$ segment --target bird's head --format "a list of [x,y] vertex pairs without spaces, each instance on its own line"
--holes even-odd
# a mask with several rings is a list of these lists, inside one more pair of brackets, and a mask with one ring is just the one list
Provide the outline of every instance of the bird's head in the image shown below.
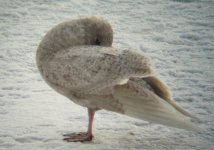
[[84,38],[83,38],[85,43],[82,44],[89,45],[108,46],[111,46],[113,41],[113,31],[111,27],[110,23],[109,23],[105,20],[103,18],[97,17],[91,16],[93,17],[89,17],[83,18],[79,20],[78,21],[81,26],[82,29],[84,33]]

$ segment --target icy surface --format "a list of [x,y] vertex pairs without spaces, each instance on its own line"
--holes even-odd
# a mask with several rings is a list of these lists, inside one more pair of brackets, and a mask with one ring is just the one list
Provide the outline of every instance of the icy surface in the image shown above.
[[[130,0],[122,1],[110,0],[102,1],[95,0],[83,1],[58,0],[52,1],[0,0],[0,150],[43,150],[47,149],[56,150],[84,150],[88,149],[93,150],[118,150],[131,149],[160,150],[212,150],[214,146],[214,27],[214,2],[203,0]],[[155,125],[142,121],[102,110],[96,114],[94,128],[95,140],[90,143],[67,143],[62,141],[62,134],[72,132],[85,131],[87,127],[87,112],[85,108],[80,107],[54,91],[41,79],[35,64],[35,53],[38,45],[42,37],[48,29],[62,21],[75,18],[82,15],[95,15],[102,16],[111,22],[114,30],[114,46],[122,48],[132,48],[143,51],[152,58],[157,71],[162,79],[166,81],[172,89],[175,100],[181,105],[201,119],[197,124],[206,130],[202,133],[194,133],[178,129],[166,127],[161,125]]]

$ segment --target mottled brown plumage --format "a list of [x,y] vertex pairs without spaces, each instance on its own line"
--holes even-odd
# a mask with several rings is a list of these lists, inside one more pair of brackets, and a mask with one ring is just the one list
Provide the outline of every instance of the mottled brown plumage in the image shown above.
[[113,32],[110,24],[102,18],[94,17],[88,17],[66,22],[60,24],[51,29],[45,36],[38,47],[37,54],[37,65],[42,76],[49,85],[58,92],[67,97],[76,103],[89,109],[89,128],[87,134],[73,134],[66,138],[67,141],[84,141],[92,139],[92,124],[94,112],[99,109],[104,109],[131,116],[137,118],[180,128],[192,130],[197,129],[189,121],[190,114],[177,105],[173,100],[167,85],[155,75],[148,58],[141,52],[128,49],[127,50],[123,50],[112,47],[113,36]]

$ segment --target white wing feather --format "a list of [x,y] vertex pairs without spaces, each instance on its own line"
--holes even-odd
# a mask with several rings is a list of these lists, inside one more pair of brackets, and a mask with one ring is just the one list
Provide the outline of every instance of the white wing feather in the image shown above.
[[152,122],[184,129],[195,131],[201,130],[190,122],[190,118],[186,116],[181,113],[169,103],[168,102],[157,95],[147,87],[146,82],[145,81],[145,86],[139,86],[139,84],[133,81],[129,80],[130,81],[123,85],[119,85],[115,86],[114,95],[115,99],[117,99],[122,105],[122,107],[124,112],[123,113],[129,116],[145,120]]

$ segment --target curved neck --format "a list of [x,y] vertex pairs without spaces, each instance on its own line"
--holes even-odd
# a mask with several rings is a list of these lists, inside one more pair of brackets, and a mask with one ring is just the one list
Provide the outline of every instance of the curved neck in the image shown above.
[[94,17],[91,17],[87,18],[79,19],[67,22],[64,22],[56,26],[49,31],[48,32],[43,39],[40,44],[37,50],[37,63],[47,61],[51,59],[56,53],[57,52],[61,50],[70,48],[74,46],[83,45],[93,45],[110,46],[112,45],[113,37],[113,32],[110,24],[104,20],[100,18]]

